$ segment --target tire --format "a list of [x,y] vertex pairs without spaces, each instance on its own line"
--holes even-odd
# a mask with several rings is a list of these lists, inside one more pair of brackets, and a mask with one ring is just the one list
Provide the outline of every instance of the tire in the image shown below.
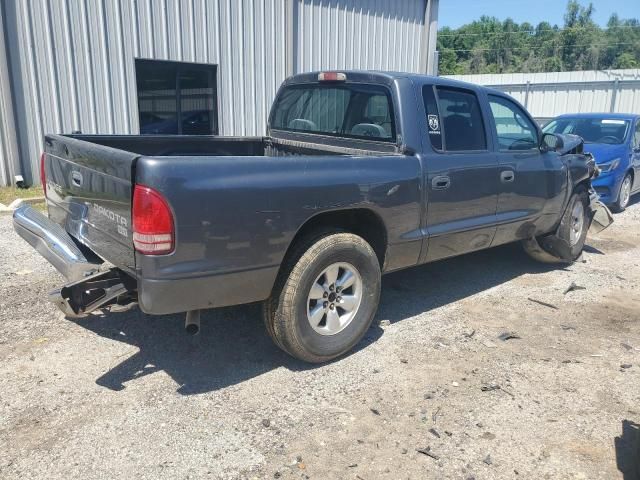
[[378,258],[369,244],[362,238],[353,234],[336,232],[320,234],[302,241],[289,257],[290,261],[284,264],[271,297],[264,304],[263,312],[267,331],[277,346],[294,357],[310,363],[319,363],[331,360],[345,353],[358,343],[370,327],[378,306],[380,296],[381,274]]
[[633,180],[630,173],[627,173],[621,183],[617,201],[612,204],[611,208],[615,213],[619,213],[625,210],[629,203],[630,199]]
[[589,198],[585,188],[580,188],[575,191],[570,199],[556,231],[552,234],[522,241],[525,250],[533,259],[546,263],[572,263],[581,255],[591,221],[591,217],[589,209]]

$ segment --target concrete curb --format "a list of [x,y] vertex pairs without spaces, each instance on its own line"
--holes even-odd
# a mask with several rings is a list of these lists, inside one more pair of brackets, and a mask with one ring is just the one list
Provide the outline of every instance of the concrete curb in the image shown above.
[[45,196],[36,197],[24,199],[17,199],[7,206],[0,203],[0,215],[8,215],[12,214],[14,210],[24,203],[32,205],[41,202],[45,200]]

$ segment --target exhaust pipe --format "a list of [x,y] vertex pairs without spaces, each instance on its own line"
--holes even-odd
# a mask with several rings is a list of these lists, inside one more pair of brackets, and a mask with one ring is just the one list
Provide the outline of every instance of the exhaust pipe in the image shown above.
[[200,310],[193,310],[186,312],[185,327],[186,332],[191,335],[197,335],[200,330]]

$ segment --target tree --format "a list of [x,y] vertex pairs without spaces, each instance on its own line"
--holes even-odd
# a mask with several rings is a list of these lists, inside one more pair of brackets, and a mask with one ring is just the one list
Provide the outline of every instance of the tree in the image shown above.
[[438,49],[440,53],[439,73],[444,74],[533,72],[548,71],[620,68],[637,68],[640,64],[640,21],[636,19],[620,19],[617,14],[611,15],[606,28],[600,28],[593,20],[594,7],[591,3],[584,6],[575,0],[570,0],[567,5],[562,28],[543,21],[535,27],[527,22],[519,24],[509,18],[503,21],[493,17],[483,16],[478,20],[456,29],[446,27],[440,30],[438,38]]

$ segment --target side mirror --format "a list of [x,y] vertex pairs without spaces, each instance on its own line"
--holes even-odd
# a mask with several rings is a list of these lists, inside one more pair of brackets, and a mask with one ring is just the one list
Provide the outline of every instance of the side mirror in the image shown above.
[[554,134],[550,133],[543,133],[541,140],[540,148],[542,152],[558,151],[564,148],[564,144],[562,138]]

